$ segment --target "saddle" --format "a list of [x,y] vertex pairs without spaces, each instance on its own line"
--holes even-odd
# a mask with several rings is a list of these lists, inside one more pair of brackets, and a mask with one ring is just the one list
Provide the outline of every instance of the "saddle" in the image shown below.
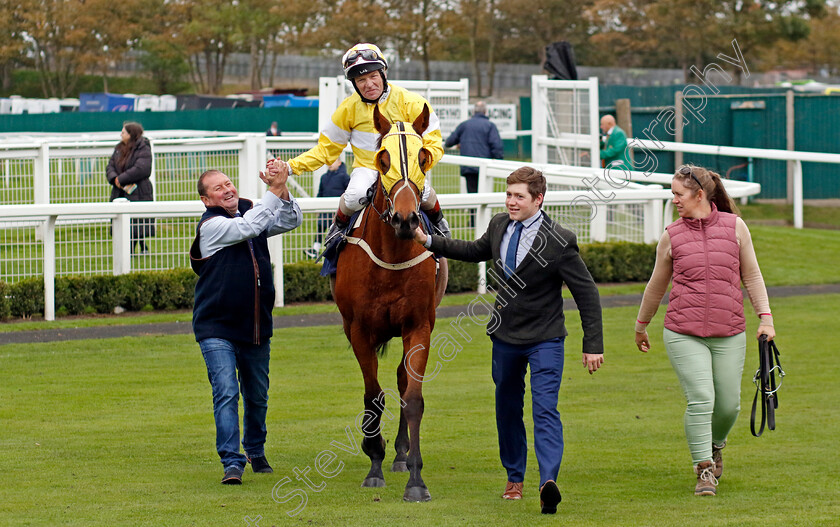
[[[336,274],[338,258],[341,252],[347,243],[347,238],[356,228],[360,226],[362,216],[365,210],[372,205],[368,205],[353,215],[347,227],[342,230],[335,236],[331,240],[327,240],[323,253],[318,257],[324,260],[320,274],[325,277]],[[425,211],[421,209],[420,216],[426,232],[433,232],[431,223]],[[438,260],[438,255],[434,255],[434,259]]]

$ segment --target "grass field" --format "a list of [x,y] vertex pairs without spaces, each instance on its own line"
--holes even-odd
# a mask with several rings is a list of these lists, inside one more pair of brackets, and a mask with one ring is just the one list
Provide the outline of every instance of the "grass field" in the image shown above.
[[[840,295],[787,298],[773,302],[782,361],[788,375],[781,390],[777,429],[757,439],[750,437],[748,421],[756,352],[750,345],[743,379],[742,412],[725,451],[726,469],[716,498],[694,498],[690,459],[682,430],[683,399],[661,343],[662,311],[653,322],[653,350],[646,356],[634,350],[632,328],[636,308],[605,309],[606,364],[594,377],[580,367],[580,328],[576,313],[569,313],[566,368],[559,404],[565,427],[566,450],[559,480],[564,500],[556,517],[539,515],[536,462],[531,451],[523,502],[508,502],[499,498],[506,478],[497,456],[488,341],[480,327],[471,327],[471,339],[451,362],[441,362],[440,375],[425,384],[426,412],[422,430],[425,480],[434,499],[425,505],[401,502],[407,475],[386,473],[387,488],[359,489],[369,464],[364,454],[354,455],[331,446],[332,442],[348,444],[345,428],[352,427],[362,408],[362,383],[358,367],[338,326],[276,331],[273,348],[267,451],[276,473],[269,475],[246,474],[241,488],[220,485],[221,468],[215,451],[210,389],[198,347],[189,335],[0,346],[4,382],[0,386],[0,461],[5,477],[0,505],[0,525],[257,525],[308,525],[418,525],[557,524],[580,526],[679,526],[705,524],[721,526],[836,525],[840,514],[840,462],[837,457],[840,411],[834,402],[840,395],[840,357],[827,329],[835,327]],[[306,471],[326,449],[338,455],[331,469],[341,471],[331,480],[308,472],[319,493],[296,480],[295,468]],[[298,488],[307,495],[307,505],[292,518],[287,514],[301,503],[297,497],[280,504],[271,493],[286,477],[291,480],[275,492],[277,499]],[[381,365],[384,386],[392,389],[399,351],[394,346]],[[395,422],[383,421],[391,453]],[[438,331],[446,328],[449,320],[439,320]]]

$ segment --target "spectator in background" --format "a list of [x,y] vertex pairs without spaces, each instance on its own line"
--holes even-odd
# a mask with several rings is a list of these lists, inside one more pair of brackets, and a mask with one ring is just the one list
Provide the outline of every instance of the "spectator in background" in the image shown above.
[[600,127],[605,137],[602,141],[602,148],[600,152],[600,157],[605,168],[612,164],[612,168],[618,170],[622,169],[626,170],[630,170],[631,165],[627,148],[628,143],[626,133],[616,123],[614,116],[610,115],[606,115],[601,118]]
[[[498,159],[503,159],[503,145],[497,127],[488,119],[486,103],[479,101],[474,105],[474,113],[471,118],[459,124],[455,131],[446,139],[445,146],[449,148],[460,144],[460,154],[464,156]],[[478,193],[479,167],[465,166],[460,166],[461,176],[465,178],[468,193]]]
[[[107,166],[106,173],[108,183],[112,185],[110,201],[120,198],[125,198],[131,201],[154,201],[154,189],[150,180],[152,163],[152,152],[149,140],[143,136],[144,131],[141,125],[135,122],[125,122],[121,134],[121,142],[116,146]],[[153,218],[131,218],[131,249],[133,254],[135,245],[139,244],[139,254],[148,254],[148,248],[144,239],[155,236],[155,224]]]
[[[339,158],[329,166],[328,171],[321,176],[317,197],[339,197],[343,194],[349,183],[350,177],[347,172],[345,163]],[[322,246],[324,234],[329,228],[331,224],[333,215],[330,213],[320,213],[317,222],[317,233],[312,248],[305,250],[306,255],[311,258],[317,258]]]
[[266,136],[280,136],[282,132],[281,131],[278,127],[278,125],[276,121],[272,122],[270,127],[266,132]]

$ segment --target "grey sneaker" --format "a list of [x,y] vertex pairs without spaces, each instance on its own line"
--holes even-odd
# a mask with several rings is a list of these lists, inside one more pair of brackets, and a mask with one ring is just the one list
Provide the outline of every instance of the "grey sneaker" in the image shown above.
[[715,496],[718,482],[714,474],[715,466],[713,461],[709,460],[698,463],[694,469],[697,476],[697,481],[695,489],[695,496]]
[[265,456],[259,456],[251,458],[247,458],[248,462],[251,464],[253,472],[258,473],[273,473],[273,469],[268,462]]
[[712,446],[712,460],[715,464],[714,477],[720,479],[722,475],[723,469],[723,465],[721,451],[726,445],[725,441],[723,444],[719,446],[713,443]]
[[231,485],[241,485],[242,483],[243,468],[233,465],[225,468],[224,476],[221,482],[222,484]]

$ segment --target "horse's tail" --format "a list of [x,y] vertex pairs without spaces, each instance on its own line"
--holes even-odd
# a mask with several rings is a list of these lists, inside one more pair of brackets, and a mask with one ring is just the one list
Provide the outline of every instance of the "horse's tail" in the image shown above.
[[388,343],[390,342],[390,339],[389,339],[375,346],[375,350],[377,357],[381,358],[385,356],[387,352]]

